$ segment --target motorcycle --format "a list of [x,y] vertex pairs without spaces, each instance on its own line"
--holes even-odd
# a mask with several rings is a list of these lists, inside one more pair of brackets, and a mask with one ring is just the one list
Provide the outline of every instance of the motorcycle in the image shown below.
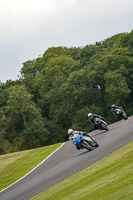
[[114,113],[117,118],[124,119],[125,120],[129,118],[126,116],[126,112],[125,112],[121,109],[120,108],[116,108],[114,111]]
[[95,118],[95,127],[101,130],[104,130],[108,131],[107,123],[103,120],[99,118]]
[[86,148],[84,149],[86,149],[90,151],[99,146],[99,145],[93,137],[86,135],[87,136],[84,135],[76,134],[76,136],[73,141],[74,144],[78,150]]

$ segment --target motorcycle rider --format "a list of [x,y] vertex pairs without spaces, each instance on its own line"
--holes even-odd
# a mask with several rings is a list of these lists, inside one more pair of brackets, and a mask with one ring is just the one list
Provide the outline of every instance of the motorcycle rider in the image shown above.
[[[112,104],[111,108],[111,112],[115,115],[116,108],[117,109],[119,109],[123,111],[123,108],[121,107],[119,107],[114,104]],[[117,115],[116,117],[118,117]]]
[[[93,145],[93,143],[91,137],[88,135],[87,134],[87,132],[77,131],[73,131],[73,129],[69,129],[68,131],[69,139],[73,141],[73,144],[75,139],[76,139],[77,135],[78,134],[82,135],[87,136],[89,140],[90,140],[90,143],[91,141]],[[76,147],[78,150],[81,149],[76,146]]]
[[73,131],[73,129],[69,129],[68,132],[69,138],[70,140],[74,140],[75,139],[77,134],[84,135],[86,135],[86,133],[81,131]]
[[101,118],[99,119],[104,120],[104,118],[99,115],[94,114],[90,113],[88,113],[88,116],[91,123],[94,127],[96,130],[97,127],[95,123],[95,119],[97,118]]
[[[122,107],[119,107],[114,104],[112,104],[111,109],[111,110],[115,116],[115,117],[119,118],[123,118],[125,120],[129,118],[127,117],[125,112]],[[119,111],[120,111],[120,112],[119,113]]]

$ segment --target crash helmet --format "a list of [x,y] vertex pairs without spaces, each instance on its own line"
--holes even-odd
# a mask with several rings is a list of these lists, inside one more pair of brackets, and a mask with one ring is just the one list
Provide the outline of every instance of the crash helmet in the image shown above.
[[88,116],[89,118],[92,117],[92,113],[89,113]]
[[112,109],[115,109],[116,105],[114,104],[112,104],[111,108],[112,106]]
[[69,129],[68,131],[68,135],[73,135],[73,129]]

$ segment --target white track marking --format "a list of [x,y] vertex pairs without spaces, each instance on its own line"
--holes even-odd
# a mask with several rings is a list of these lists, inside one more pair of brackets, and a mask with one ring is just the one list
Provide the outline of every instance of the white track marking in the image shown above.
[[12,186],[13,185],[15,184],[27,176],[37,168],[43,163],[57,151],[66,143],[63,143],[60,147],[53,152],[39,164],[29,172],[18,180],[4,189],[1,191],[0,192],[1,193]]

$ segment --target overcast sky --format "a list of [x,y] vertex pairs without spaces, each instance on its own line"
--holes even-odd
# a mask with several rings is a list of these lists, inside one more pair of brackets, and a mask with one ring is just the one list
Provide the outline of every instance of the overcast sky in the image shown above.
[[56,47],[60,46],[71,47],[81,47],[101,41],[116,34],[126,32],[130,33],[133,29],[133,0],[0,0],[0,81],[5,82],[10,79],[15,80],[17,79],[24,62],[35,59],[41,55],[41,57],[49,47]]

